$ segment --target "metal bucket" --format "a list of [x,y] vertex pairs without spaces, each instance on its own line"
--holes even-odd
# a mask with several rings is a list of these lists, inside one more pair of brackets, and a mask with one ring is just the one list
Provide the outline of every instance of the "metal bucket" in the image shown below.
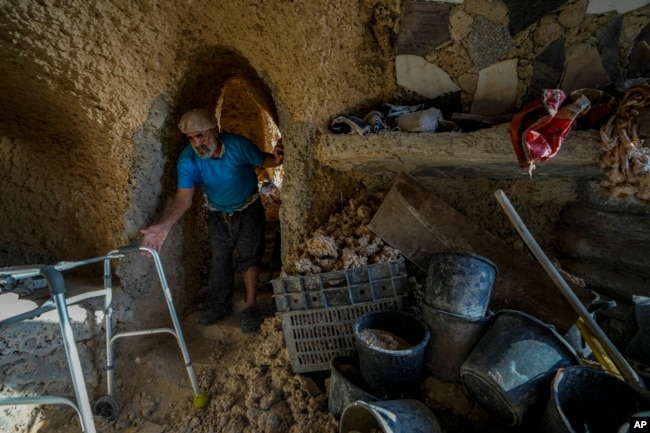
[[574,433],[579,432],[602,433],[617,432],[635,414],[641,411],[650,409],[650,395],[647,390],[637,388],[611,374],[606,371],[589,367],[578,366],[561,369],[556,373],[551,385],[551,395],[545,410],[542,423],[544,432],[555,433]]
[[494,321],[483,337],[475,347],[460,368],[461,381],[471,396],[498,420],[508,426],[520,426],[541,416],[550,393],[550,383],[556,371],[561,368],[581,363],[572,347],[550,326],[527,314],[511,310],[503,310],[496,314]]
[[424,301],[429,305],[438,309],[460,315],[471,317],[484,317],[487,311],[493,285],[497,272],[497,266],[486,258],[476,254],[464,251],[443,251],[433,255],[430,260],[424,297]]
[[346,406],[356,401],[373,402],[380,401],[380,399],[369,392],[369,387],[359,370],[358,361],[350,357],[341,356],[337,356],[330,361],[331,370],[328,403],[328,409],[338,420]]
[[[355,321],[354,328],[355,342],[359,355],[360,369],[373,394],[385,400],[416,397],[420,389],[422,369],[425,349],[430,339],[430,331],[424,323],[411,314],[397,310],[384,310],[365,313]],[[359,333],[365,329],[370,329],[388,332],[406,341],[411,346],[407,349],[401,350],[389,350],[367,342]]]
[[380,431],[384,433],[442,433],[441,429],[437,419],[428,407],[418,400],[410,399],[385,401],[370,403],[359,401],[347,406],[342,415],[338,433],[369,432]]
[[431,338],[425,351],[424,360],[424,367],[432,376],[451,382],[460,382],[460,367],[488,329],[494,315],[477,318],[463,316],[443,311],[422,303],[422,319],[431,331]]

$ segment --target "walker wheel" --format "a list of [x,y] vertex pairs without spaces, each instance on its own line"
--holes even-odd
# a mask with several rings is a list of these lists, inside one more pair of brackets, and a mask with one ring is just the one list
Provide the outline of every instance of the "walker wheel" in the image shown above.
[[93,413],[96,415],[101,416],[110,420],[114,420],[117,416],[119,412],[119,407],[117,403],[113,397],[109,396],[103,396],[98,399],[95,403],[93,407]]
[[194,397],[193,400],[194,406],[198,409],[202,409],[206,407],[209,402],[210,398],[208,394],[206,393],[200,393],[199,395]]

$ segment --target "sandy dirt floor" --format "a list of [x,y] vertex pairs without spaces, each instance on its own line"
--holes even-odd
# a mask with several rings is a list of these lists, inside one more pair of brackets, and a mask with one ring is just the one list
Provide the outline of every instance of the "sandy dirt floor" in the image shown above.
[[[97,433],[209,433],[213,432],[240,433],[300,432],[331,433],[339,432],[339,421],[328,411],[329,370],[294,375],[285,341],[280,317],[276,314],[272,291],[267,285],[259,294],[259,303],[268,315],[257,334],[243,334],[240,329],[241,312],[244,308],[243,287],[238,287],[235,293],[234,314],[218,324],[205,327],[198,324],[204,306],[199,302],[194,309],[180,316],[182,329],[200,388],[211,398],[205,408],[195,408],[191,382],[183,361],[182,353],[175,339],[170,334],[165,334],[127,338],[115,346],[115,400],[119,406],[117,417],[113,420],[97,415],[93,417]],[[447,432],[496,432],[501,430],[493,425],[482,410],[465,395],[460,386],[428,377],[423,383],[422,396]],[[57,405],[31,406],[2,409],[5,424],[13,417],[16,427],[8,431],[37,433],[65,433],[82,431],[78,416],[69,406]],[[97,387],[88,386],[92,404],[106,393],[106,377],[102,371],[104,335],[103,331],[79,344],[82,357],[94,350]],[[262,273],[262,281],[277,277],[277,273]],[[47,387],[36,392],[49,392]],[[66,369],[63,362],[56,367]]]
[[[117,418],[111,420],[95,415],[94,420],[98,432],[106,433],[221,432],[338,432],[338,423],[327,409],[326,374],[298,375],[292,373],[279,318],[274,316],[275,309],[270,290],[260,291],[259,302],[267,315],[259,333],[243,334],[240,329],[241,312],[244,308],[243,287],[236,289],[234,314],[218,324],[205,327],[198,324],[202,305],[180,317],[182,330],[201,391],[208,394],[210,401],[204,409],[195,408],[191,383],[179,346],[173,336],[166,334],[125,338],[123,343],[115,344],[115,399],[120,408]],[[70,432],[81,431],[79,420],[74,410],[67,406],[45,405],[33,407],[28,417],[32,419],[26,424],[17,418],[25,416],[25,410],[5,409],[3,417],[16,417],[16,425],[23,426],[15,431],[44,432]],[[92,403],[106,392],[106,378],[101,372],[97,389],[89,389]],[[93,346],[103,344],[104,334],[82,343]],[[104,360],[100,355],[95,361],[102,366]],[[266,272],[262,278],[268,278],[273,274]]]

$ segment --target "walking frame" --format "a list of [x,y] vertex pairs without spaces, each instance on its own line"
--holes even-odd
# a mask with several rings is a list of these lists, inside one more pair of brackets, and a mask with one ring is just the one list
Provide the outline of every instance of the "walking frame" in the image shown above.
[[[116,418],[119,412],[119,406],[114,395],[114,343],[120,338],[163,333],[169,333],[175,337],[181,350],[194,394],[193,402],[196,408],[204,408],[209,400],[208,395],[201,392],[188,351],[159,255],[154,249],[136,244],[121,247],[110,252],[106,255],[75,262],[60,262],[54,265],[28,265],[0,269],[0,284],[9,284],[23,279],[41,276],[46,280],[52,297],[39,307],[0,321],[0,330],[8,325],[37,317],[46,312],[56,309],[75,395],[74,397],[46,395],[40,396],[0,398],[0,406],[60,404],[68,405],[75,409],[80,419],[82,429],[86,433],[96,433],[93,417],[93,413],[111,420]],[[157,328],[114,333],[112,316],[113,310],[111,261],[117,259],[122,259],[126,254],[144,252],[153,258],[174,328]],[[106,337],[106,370],[107,394],[99,398],[91,408],[89,399],[67,307],[87,299],[104,296],[104,306]],[[104,288],[70,297],[66,299],[66,289],[62,272],[82,266],[104,261]]]

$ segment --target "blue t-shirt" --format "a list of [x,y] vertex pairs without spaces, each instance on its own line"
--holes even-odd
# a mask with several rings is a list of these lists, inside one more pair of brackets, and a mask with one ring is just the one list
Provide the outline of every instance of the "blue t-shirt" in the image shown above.
[[196,185],[202,186],[209,203],[212,207],[225,212],[234,212],[258,189],[258,180],[254,167],[261,165],[265,157],[264,153],[249,139],[241,135],[229,133],[218,134],[224,145],[224,151],[220,159],[200,159],[189,144],[180,154],[177,167],[178,180],[177,184],[178,188],[192,188]]

